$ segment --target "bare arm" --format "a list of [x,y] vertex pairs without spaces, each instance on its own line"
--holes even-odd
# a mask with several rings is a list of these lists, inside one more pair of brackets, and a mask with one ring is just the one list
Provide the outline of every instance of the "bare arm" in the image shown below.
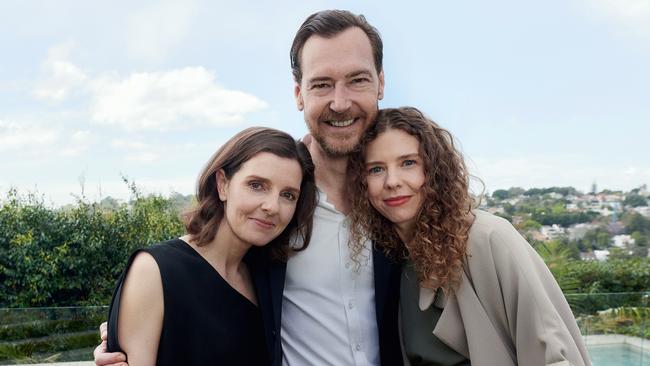
[[118,337],[120,346],[128,356],[128,361],[131,366],[155,365],[160,336],[162,328],[164,305],[162,283],[158,266],[153,257],[145,252],[140,252],[134,259],[124,282],[121,295],[118,325]]

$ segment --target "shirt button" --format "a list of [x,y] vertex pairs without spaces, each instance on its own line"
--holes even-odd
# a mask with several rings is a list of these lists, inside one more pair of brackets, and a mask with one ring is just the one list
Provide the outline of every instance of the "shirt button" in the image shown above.
[[358,351],[362,350],[361,349],[361,345],[360,344],[356,344],[355,349]]
[[350,301],[348,304],[348,308],[351,309],[355,306],[354,305],[353,301]]
[[345,264],[345,268],[348,269],[352,266],[351,265],[349,262]]

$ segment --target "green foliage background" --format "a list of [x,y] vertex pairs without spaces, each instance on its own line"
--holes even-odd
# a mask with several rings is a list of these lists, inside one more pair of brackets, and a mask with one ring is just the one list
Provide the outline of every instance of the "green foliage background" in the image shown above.
[[24,307],[82,305],[106,305],[110,300],[115,283],[122,271],[130,254],[136,249],[164,240],[180,236],[184,230],[179,214],[180,209],[171,199],[156,195],[143,197],[131,183],[133,198],[130,203],[123,203],[107,208],[98,203],[91,203],[83,198],[78,198],[76,204],[61,208],[48,207],[41,198],[33,194],[21,196],[14,189],[8,192],[0,207],[0,307]]
[[[20,195],[13,189],[0,199],[0,364],[10,359],[12,363],[63,360],[90,360],[93,347],[98,343],[96,326],[106,318],[106,307],[111,297],[117,279],[122,272],[130,254],[136,249],[182,235],[184,228],[179,216],[191,198],[176,194],[168,198],[158,195],[142,196],[133,183],[128,183],[132,193],[131,202],[121,203],[109,197],[95,204],[80,196],[75,204],[57,208],[46,205],[44,199],[35,194]],[[584,334],[605,333],[628,334],[648,338],[648,290],[650,282],[650,258],[634,257],[604,262],[579,260],[577,247],[561,240],[548,242],[532,242],[558,281],[575,313]],[[554,219],[566,213],[554,206],[529,207],[532,218],[522,224],[523,228],[537,228],[544,219]],[[650,222],[637,214],[624,217],[626,225],[641,243],[650,232]],[[562,216],[569,221],[583,221],[591,218]],[[592,239],[598,241],[600,232],[594,231]],[[603,309],[614,309],[602,315]]]
[[[128,183],[132,193],[131,201],[123,204],[111,199],[92,204],[82,197],[74,204],[60,209],[47,206],[42,198],[34,194],[22,195],[11,189],[0,203],[0,307],[83,306],[108,304],[116,281],[123,270],[129,255],[136,249],[182,235],[184,228],[179,215],[188,203],[175,196],[169,198],[158,195],[142,196],[133,183]],[[650,259],[637,257],[604,262],[574,260],[575,255],[562,243],[550,243],[535,246],[566,293],[596,293],[647,292],[650,287]]]

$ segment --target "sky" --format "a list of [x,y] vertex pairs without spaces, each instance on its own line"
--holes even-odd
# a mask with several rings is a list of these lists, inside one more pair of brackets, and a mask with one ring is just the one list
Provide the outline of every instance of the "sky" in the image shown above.
[[416,106],[456,137],[471,173],[482,180],[487,192],[510,187],[572,186],[586,192],[596,182],[598,189],[628,190],[650,183],[650,0],[447,1],[228,1],[186,0],[93,2],[65,0],[57,1],[0,1],[0,198],[13,188],[42,195],[52,206],[72,203],[79,195],[95,201],[108,196],[128,200],[129,191],[123,177],[136,184],[143,193],[193,193],[199,171],[218,147],[236,132],[251,125],[281,128],[299,139],[307,132],[302,114],[296,109],[288,53],[295,32],[307,16],[318,10],[340,8],[363,14],[380,31],[384,44],[385,96],[379,107]]

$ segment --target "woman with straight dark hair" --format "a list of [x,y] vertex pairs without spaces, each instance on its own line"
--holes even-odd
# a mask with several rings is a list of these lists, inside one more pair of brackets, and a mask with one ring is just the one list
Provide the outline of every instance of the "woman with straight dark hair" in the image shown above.
[[352,231],[352,253],[361,258],[363,237],[367,237],[397,259],[405,261],[400,287],[400,319],[404,358],[412,365],[447,365],[502,366],[526,365],[581,366],[591,364],[575,320],[561,290],[541,258],[508,221],[475,208],[475,203],[469,193],[469,177],[462,154],[455,148],[452,135],[413,107],[381,110],[375,123],[362,138],[359,152],[352,157],[349,166],[351,195],[354,199],[350,216]]
[[[132,255],[115,291],[109,312],[108,350],[125,352],[130,366],[149,365],[264,365],[270,363],[264,336],[264,328],[252,279],[250,267],[276,260],[284,261],[295,251],[306,249],[310,239],[312,219],[317,200],[313,166],[306,147],[286,133],[274,129],[257,127],[244,130],[233,137],[211,157],[197,180],[196,206],[184,216],[187,235],[137,251]],[[303,243],[302,247],[293,246],[292,236]]]

